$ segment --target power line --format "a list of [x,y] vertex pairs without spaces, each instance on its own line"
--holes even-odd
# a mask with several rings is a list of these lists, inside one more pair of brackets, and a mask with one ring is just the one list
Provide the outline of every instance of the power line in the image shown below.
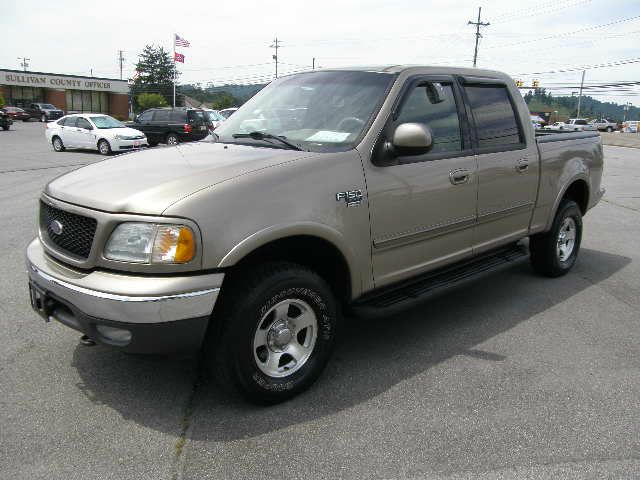
[[481,6],[478,10],[478,15],[477,22],[468,21],[468,25],[476,25],[475,42],[475,47],[473,61],[473,66],[475,69],[477,62],[478,44],[479,40],[482,36],[480,32],[480,27],[490,26],[490,23],[485,23],[481,22]]
[[22,57],[18,57],[17,56],[18,60],[23,60],[20,62],[20,66],[22,66],[24,71],[26,72],[29,65],[30,58]]

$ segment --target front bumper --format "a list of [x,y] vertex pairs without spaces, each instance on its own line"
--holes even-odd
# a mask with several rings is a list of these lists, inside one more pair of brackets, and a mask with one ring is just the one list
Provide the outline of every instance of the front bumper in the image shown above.
[[224,278],[224,273],[175,276],[154,276],[111,272],[96,270],[90,272],[69,268],[46,254],[38,238],[27,247],[27,269],[33,292],[37,290],[45,295],[42,307],[48,320],[55,320],[88,335],[98,342],[118,347],[130,352],[141,353],[157,353],[195,349],[201,344]]
[[148,147],[148,142],[146,138],[142,139],[132,140],[112,139],[112,151],[122,151],[135,150]]

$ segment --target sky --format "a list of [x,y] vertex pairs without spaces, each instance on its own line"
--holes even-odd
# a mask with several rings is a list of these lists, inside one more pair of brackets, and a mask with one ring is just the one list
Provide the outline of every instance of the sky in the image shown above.
[[[482,37],[479,44],[478,67],[502,70],[531,86],[534,79],[554,93],[567,94],[578,90],[583,67],[587,66],[584,85],[640,80],[640,0],[540,0],[536,2],[516,0],[456,1],[426,0],[372,1],[352,0],[292,1],[288,0],[155,1],[0,0],[0,29],[3,33],[3,45],[0,51],[0,68],[21,69],[19,57],[28,57],[30,71],[85,75],[119,78],[118,51],[125,50],[124,78],[132,77],[137,57],[146,44],[159,44],[171,52],[173,32],[189,40],[191,47],[177,49],[186,56],[184,65],[179,64],[180,82],[220,85],[226,83],[256,83],[269,81],[275,74],[272,44],[276,37],[283,43],[279,53],[279,74],[311,69],[314,56],[316,67],[403,64],[472,66],[476,28],[466,23],[477,19],[478,7],[482,5],[482,21],[491,24],[481,29]],[[601,100],[640,105],[640,86],[588,93]]]

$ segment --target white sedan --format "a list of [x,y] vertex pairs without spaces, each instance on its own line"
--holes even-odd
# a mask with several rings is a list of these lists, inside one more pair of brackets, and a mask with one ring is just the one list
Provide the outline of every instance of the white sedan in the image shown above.
[[98,150],[102,155],[108,155],[114,152],[119,152],[148,147],[148,142],[146,137],[142,132],[128,127],[112,117],[102,114],[74,114],[63,117],[55,122],[47,124],[45,131],[46,136],[56,152],[60,152],[68,148],[74,148]]

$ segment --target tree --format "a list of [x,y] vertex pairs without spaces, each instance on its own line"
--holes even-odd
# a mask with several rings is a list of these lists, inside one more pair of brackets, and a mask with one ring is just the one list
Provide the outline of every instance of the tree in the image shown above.
[[[143,51],[139,56],[136,66],[137,75],[134,80],[132,90],[135,99],[142,94],[149,93],[159,94],[163,96],[167,104],[172,104],[173,86],[174,77],[179,76],[169,52],[165,51],[162,46],[146,45]],[[140,107],[136,102],[133,108]]]
[[0,108],[2,108],[5,104],[5,100],[2,93],[0,91]]
[[144,93],[137,96],[137,103],[141,110],[145,110],[150,108],[163,107],[169,106],[168,104],[163,96],[159,94],[155,93]]

